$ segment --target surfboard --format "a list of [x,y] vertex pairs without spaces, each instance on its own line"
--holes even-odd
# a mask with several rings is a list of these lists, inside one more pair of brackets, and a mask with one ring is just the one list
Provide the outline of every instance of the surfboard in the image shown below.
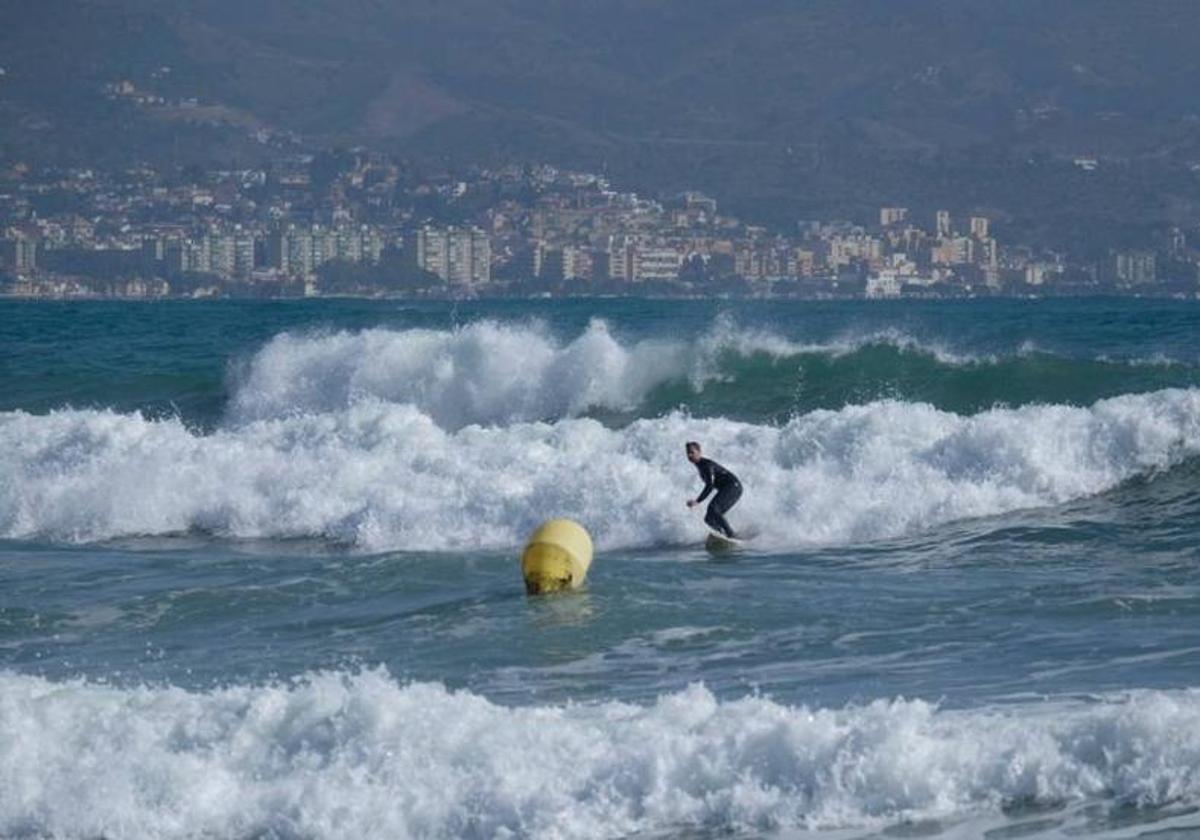
[[751,526],[739,530],[737,538],[730,538],[721,533],[709,529],[705,542],[706,549],[713,552],[721,552],[735,550],[742,548],[757,535],[757,529]]

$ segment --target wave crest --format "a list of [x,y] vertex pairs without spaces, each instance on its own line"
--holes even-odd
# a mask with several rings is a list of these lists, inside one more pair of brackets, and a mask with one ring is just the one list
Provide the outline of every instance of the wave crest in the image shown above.
[[927,347],[898,331],[887,331],[815,345],[798,344],[768,331],[741,328],[727,318],[719,318],[709,330],[692,340],[654,339],[622,344],[604,320],[594,319],[584,332],[569,342],[561,342],[538,325],[511,325],[483,320],[449,331],[422,329],[401,330],[373,329],[316,336],[285,333],[275,337],[251,359],[236,384],[230,406],[231,419],[238,423],[339,410],[368,399],[415,406],[445,428],[457,429],[470,424],[495,425],[578,416],[592,409],[630,411],[640,407],[655,389],[670,383],[685,383],[695,393],[712,381],[732,378],[726,359],[761,357],[777,362],[806,355],[840,358],[866,348],[889,347],[903,353],[925,354],[943,364],[964,365],[975,361],[938,347]]
[[511,709],[434,684],[397,684],[382,670],[357,673],[319,672],[289,684],[228,687],[200,693],[169,687],[120,688],[84,682],[53,683],[33,676],[0,673],[0,775],[7,795],[0,798],[0,834],[131,837],[255,836],[609,837],[701,827],[718,831],[879,826],[905,820],[994,815],[1009,802],[1061,803],[1095,800],[1150,807],[1200,798],[1200,693],[1143,691],[1093,700],[946,712],[919,700],[881,701],[838,709],[797,708],[757,697],[722,702],[698,684],[644,707],[615,702]]
[[682,505],[697,490],[697,476],[682,455],[682,443],[692,438],[741,476],[748,491],[730,521],[758,523],[764,549],[868,540],[911,534],[949,521],[1048,506],[1106,491],[1135,476],[1166,469],[1200,453],[1200,389],[1118,397],[1084,408],[1053,406],[996,409],[966,418],[925,405],[888,401],[808,414],[777,427],[673,414],[612,430],[589,418],[447,431],[414,407],[365,400],[341,411],[253,422],[200,436],[177,421],[95,411],[63,411],[48,415],[0,414],[0,536],[91,540],[197,529],[234,537],[324,537],[375,549],[443,550],[463,547],[502,548],[518,544],[540,520],[552,515],[576,517],[605,548],[691,543],[702,533],[699,519]]
[[686,407],[695,414],[780,423],[797,414],[890,398],[929,402],[947,410],[970,414],[999,404],[1022,405],[1048,402],[1086,405],[1104,397],[1200,384],[1195,366],[1060,357],[1025,344],[1008,355],[979,357],[955,352],[936,343],[922,342],[896,329],[844,335],[825,343],[801,344],[766,330],[743,327],[722,316],[697,336],[622,342],[599,318],[572,340],[561,341],[542,326],[479,321],[453,330],[370,330],[319,335],[278,334],[247,362],[234,384],[226,418],[232,425],[343,410],[370,400],[414,407],[446,429],[592,416],[617,424]]
[[604,322],[596,320],[578,337],[564,346],[539,328],[480,321],[452,331],[415,329],[401,332],[378,329],[316,337],[283,334],[276,337],[254,356],[231,401],[231,415],[237,423],[343,409],[368,399],[415,406],[445,428],[455,429],[472,424],[501,424],[576,416],[591,408],[629,409],[637,406],[654,386],[687,374],[687,346],[679,342],[652,340],[625,347],[615,339]]

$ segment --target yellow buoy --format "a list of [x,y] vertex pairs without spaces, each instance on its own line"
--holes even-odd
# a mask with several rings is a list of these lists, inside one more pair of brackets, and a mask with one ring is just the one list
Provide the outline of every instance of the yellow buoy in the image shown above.
[[533,595],[576,589],[583,584],[593,557],[593,543],[588,533],[580,524],[568,519],[553,519],[542,524],[530,537],[522,554],[521,565],[527,593]]

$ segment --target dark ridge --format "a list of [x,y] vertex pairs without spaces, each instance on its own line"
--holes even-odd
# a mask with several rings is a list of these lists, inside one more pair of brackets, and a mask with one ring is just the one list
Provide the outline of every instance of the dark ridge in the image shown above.
[[[1133,4],[1119,0],[1062,0],[1056,3],[917,0],[696,2],[692,0],[412,0],[403,3],[351,0],[235,2],[231,0],[52,0],[10,5],[0,26],[0,151],[57,161],[251,159],[268,153],[249,140],[243,126],[248,121],[304,133],[314,145],[361,142],[441,163],[542,160],[606,171],[639,190],[706,188],[744,217],[787,225],[806,215],[866,217],[884,202],[997,208],[997,222],[1026,228],[1026,237],[1049,225],[1084,232],[1102,224],[1117,234],[1130,219],[1200,218],[1200,186],[1186,167],[1200,157],[1200,119],[1193,92],[1200,64],[1200,5],[1188,0]],[[215,125],[202,125],[166,111],[151,114],[100,96],[104,83],[125,78],[170,97],[194,96],[223,110]],[[1079,173],[1070,160],[1081,153],[1106,159],[1098,172]],[[171,66],[169,77],[151,79],[160,66]]]

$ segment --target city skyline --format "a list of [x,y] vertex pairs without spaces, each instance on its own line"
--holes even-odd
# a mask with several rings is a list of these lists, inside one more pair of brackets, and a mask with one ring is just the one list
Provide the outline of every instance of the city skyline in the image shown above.
[[[771,230],[719,212],[719,200],[693,189],[654,200],[614,188],[604,176],[545,165],[475,170],[462,180],[441,174],[400,178],[400,167],[388,157],[364,150],[332,156],[343,164],[331,166],[316,155],[297,155],[276,170],[192,171],[192,180],[165,186],[166,178],[148,166],[120,173],[81,170],[4,172],[0,209],[6,216],[0,266],[10,277],[6,294],[37,297],[259,295],[263,296],[374,295],[472,296],[555,292],[562,294],[729,294],[813,297],[868,297],[1080,294],[1090,292],[1187,295],[1194,292],[1199,257],[1180,228],[1163,230],[1158,247],[1112,249],[1099,260],[1082,259],[1068,249],[1041,249],[997,238],[989,215],[938,209],[926,220],[905,205],[880,206],[875,223],[829,220],[798,221],[793,230]],[[72,207],[58,211],[48,196]]]

